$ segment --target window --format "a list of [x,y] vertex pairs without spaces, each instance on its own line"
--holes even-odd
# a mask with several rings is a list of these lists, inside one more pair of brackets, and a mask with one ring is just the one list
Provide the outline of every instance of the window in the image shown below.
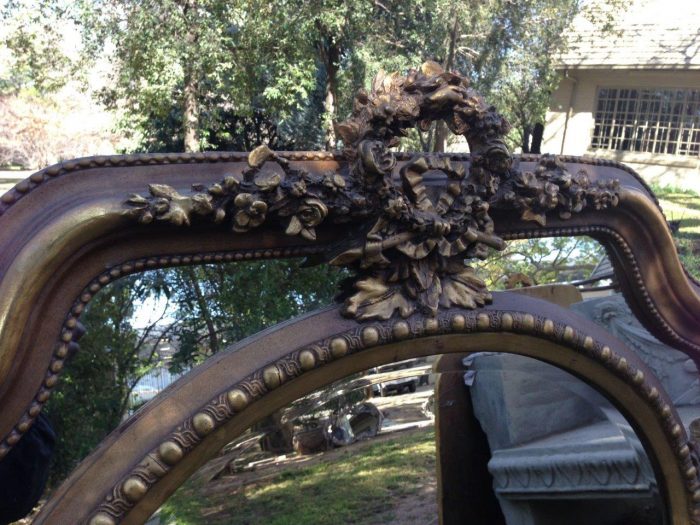
[[595,149],[657,153],[690,156],[698,156],[700,152],[700,90],[686,89],[642,89],[620,88],[599,88],[593,137],[591,147]]

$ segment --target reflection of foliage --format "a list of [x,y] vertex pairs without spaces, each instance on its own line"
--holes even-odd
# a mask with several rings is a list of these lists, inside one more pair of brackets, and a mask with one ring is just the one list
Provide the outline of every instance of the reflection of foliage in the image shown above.
[[587,278],[604,253],[602,246],[592,239],[585,237],[573,238],[535,239],[509,242],[505,250],[494,254],[487,260],[477,265],[479,274],[483,276],[489,287],[493,289],[503,289],[510,275],[522,273],[532,279],[533,284],[544,284],[556,282],[567,282]]
[[180,342],[180,347],[171,364],[174,369],[179,369],[201,361],[207,356],[220,350],[225,346],[272,325],[329,303],[335,293],[338,280],[344,275],[334,268],[324,267],[305,269],[300,268],[298,262],[278,261],[263,261],[255,263],[242,263],[179,268],[168,271],[167,281],[178,322],[175,332]]
[[[58,451],[51,475],[52,483],[56,484],[120,422],[128,406],[129,396],[138,379],[159,363],[159,355],[153,351],[161,340],[170,339],[177,351],[168,363],[175,372],[186,369],[227,346],[266,327],[329,303],[342,273],[332,268],[301,269],[296,261],[264,261],[177,268],[150,272],[116,281],[94,297],[82,319],[87,332],[80,342],[80,348],[68,364],[46,409],[59,437]],[[133,314],[138,304],[148,297],[161,297],[164,316],[144,329],[136,329]]]
[[48,415],[58,434],[58,443],[51,474],[52,483],[58,482],[120,422],[128,406],[130,394],[137,381],[157,364],[159,357],[156,351],[159,343],[169,337],[172,326],[155,323],[142,330],[135,329],[132,317],[136,304],[146,298],[157,284],[158,275],[152,274],[140,277],[129,277],[118,281],[95,296],[83,317],[86,334],[80,341],[80,349],[72,358],[47,406]]

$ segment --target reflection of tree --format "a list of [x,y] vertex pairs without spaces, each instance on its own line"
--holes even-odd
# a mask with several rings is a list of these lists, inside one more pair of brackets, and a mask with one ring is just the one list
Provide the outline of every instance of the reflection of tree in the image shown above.
[[79,460],[92,450],[99,441],[121,421],[128,408],[132,391],[140,379],[160,362],[159,346],[173,335],[174,323],[164,323],[165,311],[141,330],[134,328],[134,307],[151,293],[153,281],[149,276],[125,278],[104,289],[91,302],[83,318],[86,335],[80,340],[80,349],[71,356],[69,364],[47,406],[48,415],[57,432],[58,438],[57,449],[51,473],[51,482],[56,483],[66,476]]
[[501,252],[493,253],[487,260],[476,265],[480,274],[484,278],[491,289],[503,289],[512,275],[521,274],[529,278],[533,284],[544,284],[556,282],[568,282],[587,278],[604,254],[602,246],[592,239],[586,237],[562,238],[551,239],[534,239],[509,242],[505,250]]
[[[329,267],[301,269],[298,262],[278,261],[183,267],[156,271],[122,279],[107,287],[95,296],[82,318],[86,333],[80,342],[80,348],[72,357],[46,409],[60,437],[52,475],[52,483],[57,483],[119,423],[128,409],[130,395],[140,378],[157,366],[168,366],[174,371],[186,370],[227,346],[266,327],[330,303],[342,273]],[[145,327],[137,329],[134,314],[147,299],[147,304],[157,304],[158,312]],[[169,340],[176,352],[165,364],[158,352],[159,345]]]

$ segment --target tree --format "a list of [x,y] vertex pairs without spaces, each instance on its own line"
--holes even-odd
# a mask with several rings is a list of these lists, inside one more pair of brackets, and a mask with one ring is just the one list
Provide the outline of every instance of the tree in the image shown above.
[[513,241],[509,242],[505,250],[501,252],[492,253],[487,260],[476,264],[479,273],[493,291],[520,284],[534,285],[577,281],[587,278],[605,254],[603,247],[596,241],[587,237],[559,237],[552,239],[534,239]]
[[331,303],[341,279],[345,277],[345,272],[326,266],[311,268],[301,268],[298,261],[275,260],[252,263],[237,263],[225,265],[210,265],[174,269],[169,272],[166,280],[176,306],[175,315],[179,323],[174,330],[179,343],[179,348],[170,366],[175,370],[181,370],[201,361],[231,344],[267,327]]
[[84,80],[82,66],[78,53],[70,50],[71,28],[51,4],[32,0],[7,1],[0,10],[0,122],[0,166],[16,166],[26,169],[38,169],[68,158],[113,152],[116,138],[109,130],[109,116],[100,111],[81,88]]
[[107,287],[94,297],[82,319],[86,332],[80,343],[80,349],[69,358],[69,363],[56,389],[47,405],[47,414],[57,433],[57,447],[50,477],[51,485],[60,482],[84,456],[88,454],[122,419],[127,409],[131,393],[138,380],[159,362],[158,344],[171,333],[172,326],[161,326],[158,320],[141,330],[135,330],[133,315],[135,307],[151,293],[158,280],[158,273],[123,278]]
[[[80,343],[80,349],[72,355],[59,383],[47,406],[48,415],[58,435],[56,457],[51,474],[51,484],[59,483],[126,415],[132,391],[142,377],[156,366],[168,366],[174,371],[186,370],[233,343],[266,327],[330,303],[343,272],[328,267],[303,269],[297,261],[262,261],[166,269],[124,278],[107,286],[93,298],[82,318],[86,332]],[[160,315],[142,328],[136,329],[135,311],[148,298],[161,298]],[[178,349],[170,362],[163,362],[158,351],[159,344],[167,339]]]

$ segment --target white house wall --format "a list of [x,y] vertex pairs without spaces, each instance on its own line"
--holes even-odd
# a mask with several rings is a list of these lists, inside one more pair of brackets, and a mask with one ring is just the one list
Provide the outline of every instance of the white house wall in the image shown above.
[[591,150],[591,140],[593,131],[597,89],[601,87],[660,88],[689,88],[700,89],[700,71],[667,71],[577,69],[562,72],[559,88],[554,92],[546,118],[542,152],[569,155],[587,155],[616,160],[623,162],[639,172],[647,181],[664,186],[669,185],[688,188],[700,192],[700,159],[695,157],[648,153]]

